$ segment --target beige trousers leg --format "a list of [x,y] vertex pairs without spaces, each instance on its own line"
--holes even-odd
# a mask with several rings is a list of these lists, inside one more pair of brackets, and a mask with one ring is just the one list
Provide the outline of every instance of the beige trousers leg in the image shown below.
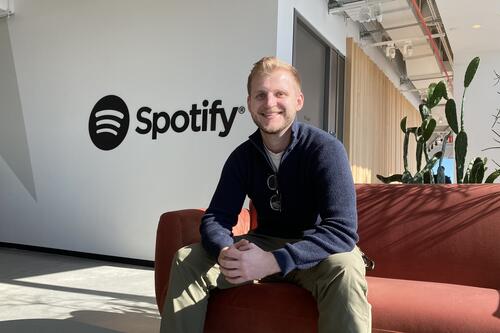
[[367,285],[365,277],[365,267],[360,250],[356,246],[353,251],[331,255],[316,266],[306,270],[294,270],[284,278],[310,291],[317,302],[319,314],[318,329],[319,333],[334,332],[344,333],[356,332],[371,333],[371,307],[367,300]]
[[[359,249],[355,248],[352,252],[331,255],[314,267],[306,270],[294,270],[285,277],[274,276],[264,279],[272,281],[286,281],[294,283],[310,291],[317,301],[319,313],[318,329],[320,333],[327,332],[337,332],[341,333],[356,332],[371,333],[371,309],[366,297],[367,291],[364,264]],[[200,244],[193,244],[179,250],[173,260],[170,273],[169,287],[162,315],[161,328],[161,333],[203,333],[206,312],[208,303],[209,291],[214,288],[226,289],[237,286],[228,283],[220,272],[219,266],[207,253]],[[242,237],[249,240],[266,251],[270,251],[284,246],[285,243],[297,241],[293,240],[276,238],[254,234],[249,234]]]

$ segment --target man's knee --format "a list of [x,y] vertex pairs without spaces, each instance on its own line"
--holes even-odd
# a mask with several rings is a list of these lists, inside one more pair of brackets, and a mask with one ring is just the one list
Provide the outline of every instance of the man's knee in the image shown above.
[[365,267],[359,250],[355,249],[347,253],[342,253],[331,255],[320,263],[317,267],[313,275],[309,277],[314,279],[312,291],[316,298],[321,297],[333,297],[337,299],[343,298],[350,299],[355,295],[366,297],[367,291],[367,285],[365,277]]
[[177,250],[178,251],[174,254],[173,261],[175,263],[180,264],[193,252],[193,248],[195,245],[196,244],[192,244],[183,247]]
[[319,264],[319,271],[328,276],[343,275],[358,275],[364,277],[365,275],[365,267],[363,259],[359,249],[355,248],[351,252],[339,253],[331,255],[324,260]]
[[186,261],[190,261],[195,259],[200,260],[206,260],[210,259],[208,255],[200,243],[194,243],[181,248],[175,253],[173,258],[173,262],[180,264]]

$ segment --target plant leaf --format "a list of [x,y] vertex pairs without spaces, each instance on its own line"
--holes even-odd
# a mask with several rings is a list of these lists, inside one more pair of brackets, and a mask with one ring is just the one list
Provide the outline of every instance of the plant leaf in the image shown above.
[[477,171],[476,176],[476,183],[477,183],[481,184],[483,181],[486,169],[486,168],[484,164],[485,163],[481,163]]
[[485,183],[493,183],[497,177],[498,178],[500,175],[500,169],[497,169],[497,170],[493,172],[489,175],[485,181]]
[[434,92],[434,88],[435,89],[437,85],[436,83],[433,83],[429,84],[427,91],[427,103],[426,103],[427,105],[429,101]]
[[440,150],[438,153],[437,151],[422,170],[422,174],[432,169],[437,161],[441,158],[442,154],[442,153]]
[[429,117],[430,115],[430,111],[428,107],[424,104],[420,104],[419,107],[419,109],[422,121],[423,121]]
[[[427,105],[429,109],[431,109],[437,105],[438,105],[440,101],[446,94],[446,86],[444,82],[445,81],[441,81],[437,84],[436,84],[432,90],[432,95],[428,95],[427,101]],[[429,91],[431,91],[431,89],[429,86]]]
[[457,117],[456,108],[456,104],[454,100],[455,99],[449,99],[446,103],[445,110],[445,114],[449,125],[455,134],[459,133]]
[[464,83],[464,88],[466,88],[469,86],[473,79],[476,73],[477,69],[479,65],[480,59],[479,57],[474,57],[476,58],[472,59],[468,66],[465,74]]
[[447,94],[447,87],[445,83],[444,82],[445,87],[443,92],[443,96],[441,96],[447,100],[449,99],[448,95]]
[[484,163],[482,159],[478,157],[474,161],[473,165],[470,171],[469,182],[470,183],[482,183],[483,178],[485,169],[484,168]]
[[416,157],[417,167],[417,171],[420,171],[421,165],[422,156],[424,143],[420,142],[417,142],[416,151]]
[[458,133],[455,144],[455,151],[456,167],[457,179],[457,183],[462,183],[462,181],[464,173],[464,169],[465,159],[467,152],[467,134],[463,131],[462,131]]
[[395,174],[388,177],[385,177],[377,174],[376,177],[381,181],[386,184],[388,184],[392,182],[402,182],[402,175],[400,174]]
[[463,182],[463,184],[468,184],[469,182],[469,172],[467,172],[464,177]]
[[411,179],[410,183],[421,184],[419,183],[424,183],[424,174],[430,171],[438,160],[442,157],[442,152],[438,152],[434,154],[434,155],[427,163],[423,169],[416,173],[412,179]]
[[422,135],[423,139],[425,142],[428,141],[435,129],[436,125],[436,120],[432,118],[430,118],[423,129],[423,133]]
[[400,124],[401,130],[404,132],[402,133],[406,133],[406,126],[407,120],[407,116],[406,116],[401,120]]
[[402,177],[402,183],[410,183],[412,182],[412,178],[413,178],[410,172],[408,171],[404,171]]

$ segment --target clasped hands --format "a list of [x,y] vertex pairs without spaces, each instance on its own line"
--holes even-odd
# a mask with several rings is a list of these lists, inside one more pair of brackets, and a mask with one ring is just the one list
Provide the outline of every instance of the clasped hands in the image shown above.
[[223,274],[227,281],[233,284],[239,284],[254,280],[258,280],[281,271],[279,266],[273,254],[263,250],[253,243],[243,238],[229,247],[225,247],[219,252],[218,262],[220,266],[221,273]]

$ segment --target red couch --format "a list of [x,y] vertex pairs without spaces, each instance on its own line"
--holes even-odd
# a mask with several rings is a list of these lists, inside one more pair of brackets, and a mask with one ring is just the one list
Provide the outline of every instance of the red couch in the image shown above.
[[[367,185],[356,185],[359,222],[360,248],[377,262],[375,270],[368,272],[369,300],[372,306],[374,332],[500,332],[500,184],[482,185]],[[315,301],[308,292],[294,285],[285,283],[261,283],[225,290],[215,290],[211,294],[205,327],[205,332],[260,332],[317,332],[317,313]],[[200,240],[198,228],[203,210],[183,210],[163,214],[158,225],[155,264],[156,299],[161,313],[167,288],[171,258],[178,248]],[[239,217],[239,224],[234,230],[235,235],[244,233],[256,223],[255,211],[243,209]],[[217,320],[224,315],[225,320]]]

